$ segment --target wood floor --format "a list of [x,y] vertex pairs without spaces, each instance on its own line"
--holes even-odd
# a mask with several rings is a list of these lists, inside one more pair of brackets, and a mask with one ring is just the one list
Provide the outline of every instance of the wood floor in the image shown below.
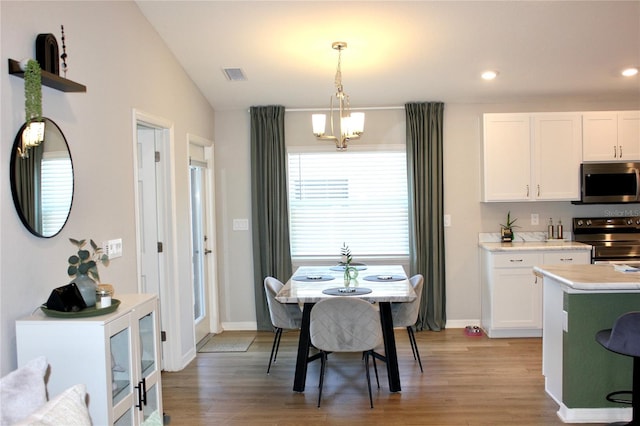
[[389,393],[385,367],[379,368],[381,388],[376,390],[372,369],[374,408],[370,409],[363,365],[359,354],[330,354],[321,407],[317,409],[319,361],[309,365],[305,393],[296,393],[292,389],[298,332],[284,333],[277,362],[272,366],[270,376],[266,372],[273,336],[271,332],[225,332],[230,333],[253,333],[257,337],[246,353],[199,353],[196,359],[180,372],[162,372],[164,412],[171,417],[171,425],[290,425],[305,424],[482,426],[511,425],[563,425],[556,414],[559,406],[544,392],[544,381],[541,371],[541,339],[492,339],[466,336],[462,329],[450,329],[440,332],[416,332],[424,370],[422,374],[412,355],[406,331],[398,328],[396,334],[402,386],[402,393]]

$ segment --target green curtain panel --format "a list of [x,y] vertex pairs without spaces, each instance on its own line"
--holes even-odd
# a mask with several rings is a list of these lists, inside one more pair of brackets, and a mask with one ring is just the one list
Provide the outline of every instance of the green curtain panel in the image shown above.
[[256,316],[258,330],[272,330],[263,282],[266,276],[272,276],[283,282],[287,281],[292,273],[289,233],[287,187],[287,161],[284,131],[284,122],[285,108],[281,106],[255,106],[250,108],[251,126],[251,164],[252,228]]
[[41,163],[43,155],[43,147],[42,144],[29,149],[29,158],[16,158],[15,163],[15,177],[17,184],[17,190],[15,195],[20,206],[24,217],[36,232],[42,232],[41,202],[40,199]]
[[438,331],[445,329],[446,319],[445,267],[443,209],[443,125],[444,103],[438,102],[410,103],[405,104],[406,122],[406,141],[410,222],[410,275],[421,273],[425,278],[419,319],[416,325],[418,330],[428,329]]

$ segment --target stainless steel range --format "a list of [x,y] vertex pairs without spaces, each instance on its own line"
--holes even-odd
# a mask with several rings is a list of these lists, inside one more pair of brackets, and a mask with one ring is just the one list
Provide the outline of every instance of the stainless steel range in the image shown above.
[[603,218],[573,218],[573,231],[575,241],[592,245],[592,263],[613,263],[640,264],[640,217],[607,217]]

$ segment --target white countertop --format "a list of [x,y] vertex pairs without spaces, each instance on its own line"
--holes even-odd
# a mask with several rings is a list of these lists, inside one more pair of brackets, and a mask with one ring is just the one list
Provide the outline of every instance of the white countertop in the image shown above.
[[581,265],[572,264],[568,265],[548,265],[534,266],[533,273],[538,276],[544,278],[550,278],[558,281],[568,293],[589,292],[612,293],[622,292],[640,293],[640,272],[621,272],[614,269],[614,265],[608,264],[595,264]]
[[591,251],[591,245],[573,241],[557,240],[549,240],[547,241],[539,241],[509,242],[505,243],[499,242],[479,242],[480,247],[485,250],[494,252],[505,251],[521,251],[560,250],[580,250]]

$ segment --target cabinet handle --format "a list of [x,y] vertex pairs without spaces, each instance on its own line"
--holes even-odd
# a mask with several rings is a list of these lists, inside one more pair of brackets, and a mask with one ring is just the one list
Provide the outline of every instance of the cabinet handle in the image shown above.
[[619,148],[619,158],[622,159],[623,153],[622,149],[622,145],[620,145]]
[[137,384],[139,385],[134,387],[136,388],[138,392],[138,399],[139,403],[135,405],[137,409],[138,407],[139,411],[143,411],[143,405],[147,406],[147,400],[146,379],[144,378]]
[[529,185],[526,185],[526,197],[529,197]]
[[541,196],[540,195],[540,186],[538,183],[537,188],[537,197]]
[[518,263],[523,262],[523,259],[510,259],[510,262],[514,263]]
[[572,262],[573,260],[573,258],[561,258],[560,261],[563,262]]
[[142,386],[142,382],[139,382],[138,386],[135,386],[135,389],[137,389],[138,397],[138,403],[134,406],[140,410],[141,412],[143,409],[143,405]]

